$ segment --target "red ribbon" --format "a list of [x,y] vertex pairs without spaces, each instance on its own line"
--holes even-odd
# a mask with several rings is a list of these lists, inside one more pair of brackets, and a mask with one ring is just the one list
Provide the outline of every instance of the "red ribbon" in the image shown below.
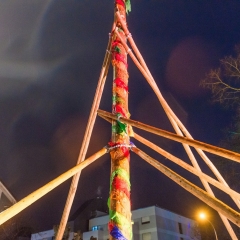
[[128,86],[123,82],[124,81],[119,78],[116,78],[114,81],[114,82],[118,88],[119,87],[124,88],[127,92],[128,90]]
[[121,44],[121,41],[119,40],[115,40],[112,44],[112,48],[116,47],[117,45]]
[[119,104],[116,104],[114,108],[115,108],[115,112],[118,113],[119,113],[124,117],[126,117],[126,115],[122,108]]
[[115,4],[118,4],[123,6],[124,8],[125,6],[125,2],[122,0],[115,0]]
[[130,153],[129,154],[129,149],[126,147],[121,147],[122,152],[123,150],[124,157],[128,157]]
[[123,63],[126,65],[127,68],[128,66],[127,62],[125,58],[122,54],[116,53],[114,53],[113,56],[114,59]]
[[[126,66],[127,68],[128,66],[127,62],[125,58],[122,54],[121,54],[117,52],[114,50],[113,51],[113,59],[115,59],[115,60],[123,62]],[[118,46],[120,43],[121,45],[121,41],[117,40],[115,40],[112,44],[112,48],[114,48]]]
[[115,143],[110,141],[109,143],[108,141],[108,145],[111,147],[115,146],[116,145],[120,143]]
[[114,225],[111,221],[108,223],[108,228],[110,233],[112,229],[113,229]]
[[112,183],[112,184],[114,187],[114,188],[123,192],[124,192],[127,197],[130,198],[130,191],[129,193],[127,182],[122,179],[118,177],[115,177]]

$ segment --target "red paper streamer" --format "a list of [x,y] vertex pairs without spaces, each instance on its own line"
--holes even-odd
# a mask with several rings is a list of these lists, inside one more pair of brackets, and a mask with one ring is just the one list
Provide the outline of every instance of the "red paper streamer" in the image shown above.
[[120,44],[121,44],[121,41],[119,40],[115,40],[112,44],[112,48],[114,48]]
[[128,65],[125,58],[122,54],[116,53],[114,53],[113,56],[114,59],[123,63],[127,66],[125,67],[128,67]]
[[122,43],[118,40],[116,40],[112,43],[113,53],[113,59],[114,59],[118,61],[122,62],[127,66],[125,67],[129,66],[127,64],[127,62],[124,56],[121,54],[115,51],[114,48],[118,46],[118,45]]
[[122,0],[115,0],[115,4],[118,4],[124,7],[125,7],[125,2]]
[[[119,148],[122,150],[124,157],[128,157],[130,153],[129,152],[129,151],[128,147],[123,146]],[[122,143],[117,142],[115,143],[111,141],[107,143],[109,144],[108,145],[111,147],[113,147]]]
[[115,108],[115,112],[118,113],[119,113],[124,117],[126,117],[126,115],[122,108],[119,104],[116,104],[114,108]]
[[124,157],[128,157],[130,153],[129,152],[128,148],[126,147],[121,147],[121,149],[124,155]]
[[116,145],[120,143],[115,143],[111,141],[107,143],[109,144],[108,145],[111,147],[115,146]]
[[112,183],[112,185],[113,185],[115,189],[119,190],[125,193],[125,194],[130,200],[130,191],[129,193],[127,182],[122,179],[118,177],[115,177]]
[[111,231],[115,225],[111,220],[108,224],[108,227],[110,233]]
[[124,81],[119,78],[116,78],[114,81],[114,82],[118,88],[119,87],[123,88],[127,91],[128,91],[128,87],[124,82]]

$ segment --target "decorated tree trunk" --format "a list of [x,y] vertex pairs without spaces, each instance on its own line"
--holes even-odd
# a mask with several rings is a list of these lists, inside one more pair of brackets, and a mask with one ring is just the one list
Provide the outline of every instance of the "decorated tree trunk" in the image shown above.
[[[111,161],[110,194],[109,199],[109,210],[110,218],[109,227],[110,239],[126,240],[130,240],[132,237],[131,212],[130,196],[129,163],[130,159],[129,150],[129,137],[128,133],[129,129],[127,125],[121,122],[120,116],[129,118],[128,103],[128,88],[127,53],[120,41],[115,35],[112,47],[113,83],[112,112],[118,116],[118,120],[112,122],[112,136],[111,141],[109,144],[110,147]],[[127,0],[116,0],[115,5],[115,11],[119,11],[124,22],[126,25],[126,11],[130,11],[129,6],[130,2]],[[122,39],[126,42],[126,37],[121,27],[120,23],[116,23],[116,31],[118,31]]]

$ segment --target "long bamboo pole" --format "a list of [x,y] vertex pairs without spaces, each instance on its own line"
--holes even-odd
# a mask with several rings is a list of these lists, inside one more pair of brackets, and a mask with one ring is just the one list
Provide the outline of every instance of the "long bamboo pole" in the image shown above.
[[[83,140],[82,144],[77,161],[77,164],[81,162],[85,159],[89,144],[92,133],[96,118],[97,114],[97,112],[96,112],[99,107],[107,75],[110,63],[110,51],[112,43],[112,38],[110,35],[109,39],[105,56],[103,62],[102,68],[101,70],[95,95],[91,109],[88,121]],[[61,240],[63,236],[66,226],[69,215],[72,205],[76,192],[81,172],[78,172],[73,178],[71,184],[68,195],[65,205],[61,220],[58,231],[56,236],[56,240]],[[115,24],[114,22],[112,29],[112,31],[115,27]]]
[[[109,214],[110,218],[109,225],[110,240],[118,239],[116,240],[130,240],[132,235],[131,216],[129,173],[129,167],[130,156],[128,147],[129,143],[128,126],[120,122],[120,120],[116,118],[116,121],[112,121],[112,135],[110,144],[112,148],[110,152],[111,158],[111,171],[110,184],[109,207]],[[113,42],[111,51],[112,53],[113,77],[113,86],[112,109],[113,114],[118,117],[122,116],[129,117],[128,104],[128,81],[127,58],[127,53],[115,33],[115,38]],[[121,19],[124,25],[127,25],[126,16],[126,8],[127,0],[125,1],[115,1],[115,11],[119,11]],[[117,20],[117,27],[115,30],[121,38],[122,42],[127,40],[122,30],[122,26]]]
[[178,165],[197,176],[202,178],[216,187],[221,190],[228,194],[235,200],[239,200],[240,198],[240,194],[228,187],[205,174],[201,171],[198,170],[185,162],[179,158],[164,150],[158,146],[149,141],[138,134],[136,133],[134,133],[133,137],[140,142],[149,147],[160,154]]
[[[202,149],[206,151],[229,159],[238,162],[240,162],[240,154],[235,152],[234,152],[221,148],[199,141],[185,137],[183,137],[173,133],[157,128],[143,123],[122,117],[121,118],[122,122],[138,128],[169,139],[182,143],[185,143],[191,146]],[[116,120],[119,118],[113,114],[110,113],[99,109],[98,112],[99,116],[103,116]]]
[[200,199],[211,207],[217,211],[222,214],[239,227],[240,227],[240,213],[239,213],[225,204],[219,200],[217,198],[213,197],[205,191],[190,182],[162,164],[156,160],[152,158],[145,153],[139,149],[133,146],[132,151],[134,152],[146,161],[171,179],[179,185]]
[[99,151],[91,156],[83,162],[74,167],[67,171],[37,190],[27,196],[9,208],[4,211],[0,213],[0,225],[2,224],[23,210],[42,197],[52,190],[71,177],[78,172],[82,170],[89,165],[99,158],[107,152],[107,148],[104,148]]

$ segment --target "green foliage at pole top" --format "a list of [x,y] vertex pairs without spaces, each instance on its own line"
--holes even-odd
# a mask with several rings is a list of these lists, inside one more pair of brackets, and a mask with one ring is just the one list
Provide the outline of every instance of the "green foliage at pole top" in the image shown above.
[[130,0],[125,0],[126,13],[129,14],[127,13],[131,12],[131,4]]

